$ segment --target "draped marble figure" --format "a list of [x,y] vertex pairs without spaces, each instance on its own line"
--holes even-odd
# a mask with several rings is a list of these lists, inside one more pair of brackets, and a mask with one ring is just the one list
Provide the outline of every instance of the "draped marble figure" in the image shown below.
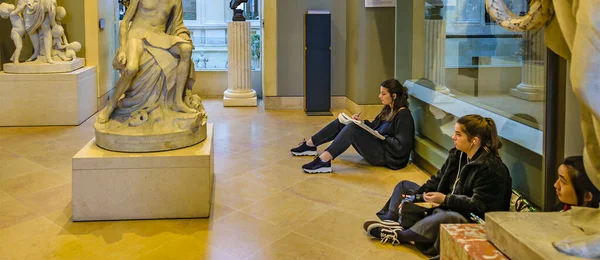
[[[486,7],[490,15],[498,24],[507,29],[515,31],[525,31],[545,28],[545,44],[552,50],[564,59],[571,61],[570,77],[572,88],[581,105],[582,129],[585,147],[583,153],[585,168],[587,174],[596,187],[600,188],[600,29],[600,0],[531,0],[529,13],[521,18],[509,10],[503,0],[486,0]],[[585,257],[600,257],[600,232],[585,238],[561,241],[554,244],[557,249],[568,254]]]
[[[98,145],[111,150],[146,151],[146,148],[122,147],[113,147],[115,140],[109,141],[101,137],[103,133],[128,136],[154,136],[163,134],[168,135],[178,131],[187,131],[192,136],[207,119],[199,96],[190,94],[195,80],[195,72],[191,58],[193,47],[190,37],[190,32],[183,24],[182,0],[131,0],[120,26],[120,41],[118,49],[113,60],[113,67],[120,71],[121,75],[106,107],[100,111],[95,126]],[[179,140],[175,140],[171,143],[180,141],[184,143],[175,147],[165,147],[165,150],[178,148],[196,143],[202,140],[189,143]],[[160,150],[163,148],[155,147],[149,150]]]
[[[23,38],[26,32],[32,43],[34,51],[32,56],[27,59],[25,63],[30,64],[34,63],[39,65],[44,64],[53,64],[64,61],[72,61],[76,59],[76,54],[81,48],[80,42],[68,42],[62,25],[62,21],[66,15],[65,7],[57,6],[56,0],[18,0],[16,5],[5,3],[0,3],[0,17],[5,18],[9,18],[12,24],[11,37],[15,45],[15,50],[10,60],[16,65],[20,65],[20,59],[23,43]],[[26,68],[24,72],[17,73],[29,73]],[[57,72],[69,72],[70,70]]]

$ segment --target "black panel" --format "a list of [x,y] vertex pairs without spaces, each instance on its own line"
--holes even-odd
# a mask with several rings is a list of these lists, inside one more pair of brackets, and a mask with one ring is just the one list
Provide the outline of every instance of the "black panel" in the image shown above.
[[314,115],[320,115],[314,112],[329,112],[331,105],[331,52],[330,48],[331,44],[331,18],[330,14],[306,14],[305,21],[305,111]]
[[309,49],[313,48],[322,49],[328,49],[331,45],[331,16],[328,14],[306,14],[306,47]]
[[330,109],[331,96],[330,79],[330,74],[331,68],[330,64],[331,54],[329,49],[325,50],[306,50],[306,111],[314,112],[319,111],[329,111]]

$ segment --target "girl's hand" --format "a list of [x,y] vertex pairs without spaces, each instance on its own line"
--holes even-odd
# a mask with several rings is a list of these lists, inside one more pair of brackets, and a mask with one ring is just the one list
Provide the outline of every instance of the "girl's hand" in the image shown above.
[[360,117],[360,113],[356,114],[355,113],[352,117],[352,119],[357,120],[361,120]]
[[438,192],[428,192],[424,193],[423,197],[426,202],[430,202],[438,204],[443,204],[444,200],[445,202],[446,195],[442,193]]

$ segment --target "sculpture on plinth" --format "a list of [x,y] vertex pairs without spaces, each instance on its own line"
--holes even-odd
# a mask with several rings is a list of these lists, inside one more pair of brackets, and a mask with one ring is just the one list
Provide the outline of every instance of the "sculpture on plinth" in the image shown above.
[[[48,73],[69,72],[84,66],[84,61],[76,58],[76,52],[82,48],[80,42],[68,42],[61,21],[66,15],[66,10],[62,7],[57,5],[55,0],[18,0],[16,6],[11,4],[5,3],[0,3],[0,16],[3,18],[10,18],[12,25],[11,38],[15,45],[16,49],[11,58],[12,64],[5,64],[4,69],[6,73]],[[34,50],[33,55],[24,62],[20,62],[23,40],[25,33],[29,34]]]
[[196,144],[206,139],[206,115],[200,97],[191,93],[195,78],[195,70],[191,59],[193,47],[189,31],[183,24],[182,0],[131,0],[120,26],[120,44],[113,61],[113,67],[121,72],[121,76],[105,108],[100,111],[95,125],[97,145],[108,150],[127,152],[144,152],[176,149]]
[[[531,0],[529,12],[521,17],[511,12],[503,0],[486,0],[486,8],[491,17],[501,26],[511,31],[528,31],[545,28],[546,32],[545,42],[548,47],[563,58],[571,61],[570,77],[573,90],[581,105],[582,121],[582,129],[585,145],[583,154],[586,173],[597,188],[600,188],[600,161],[598,157],[600,153],[600,104],[597,99],[600,95],[600,66],[598,62],[600,58],[600,19],[600,0],[577,0],[569,1]],[[600,232],[582,238],[555,242],[553,245],[561,252],[582,257],[596,258],[600,257]]]

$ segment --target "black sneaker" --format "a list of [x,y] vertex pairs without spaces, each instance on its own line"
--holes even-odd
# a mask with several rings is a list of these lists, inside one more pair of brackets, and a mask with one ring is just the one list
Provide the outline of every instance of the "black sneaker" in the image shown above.
[[298,147],[291,149],[291,151],[292,155],[297,156],[313,156],[317,155],[317,147],[315,146],[311,147],[307,145],[305,140],[303,140],[299,145]]
[[368,230],[368,231],[370,235],[378,239],[380,239],[382,244],[387,242],[391,242],[393,246],[394,245],[396,244],[400,244],[402,243],[398,240],[398,236],[396,232],[399,232],[403,230],[402,228],[393,229],[389,228],[381,227],[374,227]]
[[322,161],[319,157],[320,156],[316,156],[314,160],[311,162],[302,166],[303,171],[307,173],[328,173],[332,172],[331,163],[331,161],[325,162]]
[[368,230],[373,228],[376,227],[381,227],[393,229],[401,228],[400,224],[397,222],[389,220],[385,220],[381,221],[377,220],[370,220],[363,223],[363,229],[368,232]]

